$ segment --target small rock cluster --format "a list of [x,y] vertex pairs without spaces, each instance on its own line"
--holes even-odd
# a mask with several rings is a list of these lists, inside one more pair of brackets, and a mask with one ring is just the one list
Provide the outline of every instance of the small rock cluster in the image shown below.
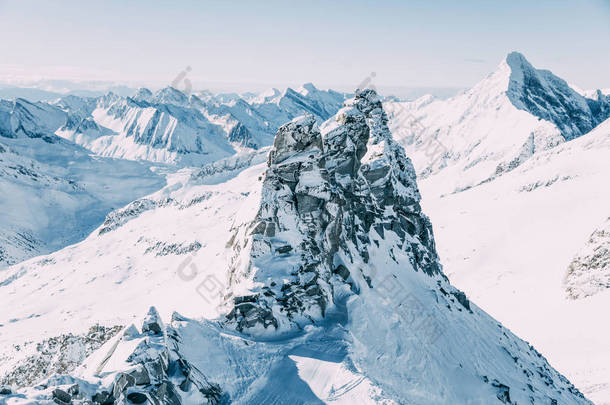
[[[34,399],[40,404],[52,403],[63,405],[71,404],[88,405],[164,404],[171,405],[182,405],[184,396],[201,404],[218,404],[223,394],[219,386],[209,382],[201,372],[180,355],[176,344],[182,337],[170,326],[166,327],[155,308],[151,307],[141,326],[141,332],[133,325],[123,330],[122,334],[102,349],[107,351],[100,362],[86,365],[94,368],[95,379],[84,379],[66,375],[55,375],[45,380],[34,388],[34,395],[31,391],[26,394],[15,392],[9,387],[0,387],[0,395]],[[135,349],[125,359],[119,358],[124,353],[121,346],[127,344],[131,346],[137,342]],[[110,364],[125,363],[129,366],[119,370],[112,370]]]
[[[94,325],[83,335],[65,334],[46,339],[36,344],[36,353],[27,357],[14,366],[10,372],[0,377],[0,385],[21,387],[31,385],[55,373],[64,374],[71,372],[89,355],[118,333],[123,326],[116,326],[108,327],[100,325]],[[17,351],[25,350],[24,346],[16,348]]]

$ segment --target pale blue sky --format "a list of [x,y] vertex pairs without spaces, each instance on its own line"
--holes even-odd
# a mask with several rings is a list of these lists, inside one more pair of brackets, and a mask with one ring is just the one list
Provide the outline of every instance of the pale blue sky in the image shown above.
[[355,86],[373,70],[379,85],[396,86],[470,86],[491,72],[509,51],[520,50],[536,67],[549,69],[574,84],[584,88],[610,87],[610,0],[555,1],[384,1],[305,1],[299,2],[255,1],[130,1],[83,2],[79,1],[20,1],[0,0],[0,79],[10,77],[32,77],[78,79],[100,79],[151,84],[168,83],[187,66],[192,66],[191,78],[194,83],[229,83],[295,85],[310,81],[322,86]]

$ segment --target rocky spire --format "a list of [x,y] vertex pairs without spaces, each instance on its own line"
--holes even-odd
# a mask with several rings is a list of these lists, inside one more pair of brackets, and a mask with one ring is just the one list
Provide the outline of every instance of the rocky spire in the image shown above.
[[388,119],[374,90],[362,90],[320,130],[313,116],[299,117],[280,128],[269,156],[258,214],[249,227],[238,230],[233,240],[234,255],[230,282],[234,285],[247,280],[254,283],[250,295],[231,297],[234,307],[227,317],[227,321],[241,331],[268,332],[270,327],[284,331],[321,320],[328,311],[334,311],[347,294],[358,294],[361,287],[373,288],[367,264],[369,260],[369,247],[373,243],[386,245],[389,258],[398,250],[407,251],[413,271],[422,271],[432,276],[441,274],[429,220],[421,211],[413,166],[401,147],[393,141],[387,126]]

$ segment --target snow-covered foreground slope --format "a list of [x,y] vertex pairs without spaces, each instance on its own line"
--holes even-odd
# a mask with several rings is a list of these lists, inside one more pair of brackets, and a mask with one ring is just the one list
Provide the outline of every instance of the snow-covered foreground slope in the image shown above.
[[[39,386],[3,396],[8,404],[65,402],[82,403],[224,403],[253,404],[336,403],[491,404],[495,403],[576,404],[590,403],[531,347],[476,306],[450,284],[440,269],[429,220],[421,211],[413,166],[401,147],[391,139],[385,114],[375,94],[365,90],[320,129],[312,117],[298,118],[280,129],[266,164],[256,164],[257,157],[216,165],[216,169],[182,170],[169,177],[166,188],[109,215],[105,223],[82,242],[42,258],[30,260],[0,273],[0,342],[3,374],[28,357],[12,346],[33,338],[54,336],[67,331],[84,333],[95,322],[127,326],[68,376],[47,378]],[[235,168],[232,178],[221,178],[221,167]],[[248,161],[256,165],[236,173]]]
[[84,149],[54,136],[42,138],[0,138],[0,268],[19,262],[31,257],[52,252],[83,239],[102,223],[109,212],[135,199],[160,188],[164,185],[164,177],[151,171],[150,165],[135,162],[93,157]]
[[610,170],[610,121],[606,120],[590,133],[546,151],[535,154],[516,169],[490,182],[459,193],[438,198],[445,190],[443,172],[420,182],[425,210],[433,221],[440,256],[450,280],[466,292],[476,302],[519,335],[529,340],[597,404],[610,404],[610,327],[607,321],[607,311],[610,306],[610,292],[607,281],[607,269],[608,255],[604,251],[603,225],[610,214],[610,190],[607,183]]

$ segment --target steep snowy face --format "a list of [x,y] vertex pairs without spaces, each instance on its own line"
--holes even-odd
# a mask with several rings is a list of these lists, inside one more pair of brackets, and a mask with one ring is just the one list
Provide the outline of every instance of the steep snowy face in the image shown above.
[[229,141],[222,127],[211,122],[199,111],[189,107],[189,100],[184,94],[173,88],[166,88],[159,91],[152,97],[149,103],[141,90],[136,98],[125,98],[109,95],[101,98],[91,114],[96,123],[111,134],[101,133],[89,143],[82,145],[99,155],[133,159],[139,159],[165,163],[185,165],[191,164],[195,165],[210,162],[234,154],[235,150]]
[[406,147],[418,173],[423,179],[444,172],[434,180],[443,194],[459,192],[492,180],[518,167],[536,153],[550,148],[588,132],[609,115],[608,98],[600,92],[599,97],[595,99],[585,98],[567,85],[564,81],[548,71],[536,70],[520,53],[510,53],[494,72],[466,92],[447,100],[434,100],[427,96],[413,102],[388,102],[384,104],[390,118],[390,127],[395,138]]
[[535,116],[551,122],[558,127],[566,140],[570,140],[586,133],[610,116],[610,103],[600,92],[595,99],[585,98],[572,88],[562,79],[554,75],[549,70],[536,70],[521,53],[513,52],[507,56],[506,61],[511,70],[510,81],[508,87],[507,94],[512,103],[518,108],[529,112]]
[[423,208],[434,225],[436,245],[443,264],[443,269],[453,284],[468,294],[470,298],[518,335],[528,340],[576,385],[595,404],[610,403],[610,347],[607,340],[609,324],[601,321],[610,305],[610,289],[608,285],[608,225],[610,188],[599,186],[607,183],[610,170],[610,123],[609,119],[585,135],[534,155],[514,170],[493,181],[462,192],[437,198],[439,184],[433,176],[418,182],[423,198]]

